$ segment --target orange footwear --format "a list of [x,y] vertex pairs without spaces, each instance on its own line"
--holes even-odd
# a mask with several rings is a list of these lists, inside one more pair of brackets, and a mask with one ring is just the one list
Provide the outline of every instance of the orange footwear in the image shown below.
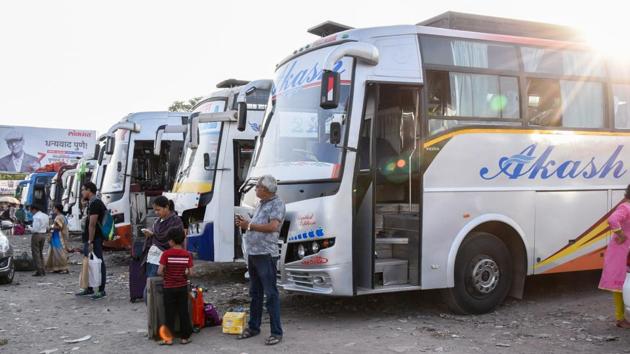
[[173,341],[173,336],[169,329],[164,325],[162,325],[159,330],[159,334],[161,339],[160,345],[172,345]]

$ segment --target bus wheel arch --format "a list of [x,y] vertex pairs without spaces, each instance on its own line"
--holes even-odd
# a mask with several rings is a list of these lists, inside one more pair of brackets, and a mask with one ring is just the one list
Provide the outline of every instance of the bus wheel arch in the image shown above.
[[[508,220],[499,221],[495,218],[478,222],[473,221],[467,225],[456,239],[449,254],[448,269],[448,283],[451,288],[445,290],[446,302],[453,311],[459,313],[480,313],[490,311],[508,296],[522,298],[527,270],[527,249],[518,225]],[[498,265],[509,273],[507,277],[503,274],[503,280],[508,282],[500,285],[496,294],[487,295],[495,300],[487,299],[484,303],[464,294],[464,288],[469,289],[476,267],[485,267],[487,278]],[[485,291],[482,284],[475,291]],[[478,257],[473,254],[484,255],[492,255],[489,257]],[[490,290],[495,291],[494,286]],[[468,308],[463,304],[469,304]],[[459,265],[456,265],[459,259]]]

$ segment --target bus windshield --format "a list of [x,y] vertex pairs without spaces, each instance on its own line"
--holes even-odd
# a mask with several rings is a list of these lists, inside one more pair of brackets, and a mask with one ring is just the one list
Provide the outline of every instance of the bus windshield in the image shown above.
[[122,192],[124,189],[125,178],[127,165],[131,132],[125,129],[120,129],[115,132],[115,142],[114,151],[111,156],[109,164],[111,168],[106,169],[102,185],[102,193],[113,193]]
[[[202,193],[212,192],[213,184],[215,174],[222,123],[219,122],[199,123],[199,145],[197,149],[191,149],[188,145],[184,151],[182,161],[179,166],[178,176],[172,192],[181,193],[189,192]],[[226,105],[226,99],[220,98],[205,102],[198,106],[193,112],[207,113],[224,112]],[[203,160],[205,154],[209,154],[210,166],[206,170]]]
[[348,111],[352,74],[352,58],[345,58],[335,63],[334,70],[341,74],[341,93],[338,108],[325,110],[319,107],[319,101],[322,67],[321,60],[335,47],[328,47],[296,58],[286,63],[278,69],[272,93],[272,103],[268,107],[267,118],[264,125],[259,146],[250,176],[257,177],[268,173],[283,181],[335,179],[339,177],[343,151],[329,142],[330,124],[334,120],[343,124]]

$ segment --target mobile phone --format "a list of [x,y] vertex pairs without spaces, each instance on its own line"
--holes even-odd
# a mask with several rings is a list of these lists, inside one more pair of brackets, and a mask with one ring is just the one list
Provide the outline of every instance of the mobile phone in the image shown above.
[[151,230],[146,228],[142,228],[141,231],[142,232],[145,234],[151,234],[151,235],[155,233]]

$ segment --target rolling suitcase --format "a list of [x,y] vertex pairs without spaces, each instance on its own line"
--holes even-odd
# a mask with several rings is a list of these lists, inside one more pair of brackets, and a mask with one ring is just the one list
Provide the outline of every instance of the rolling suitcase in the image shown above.
[[[165,324],[165,315],[163,299],[163,279],[160,277],[149,277],[146,282],[147,292],[147,304],[148,326],[148,338],[156,340],[160,340],[159,330],[161,325]],[[191,321],[192,323],[192,299],[189,295],[189,312]],[[179,329],[177,326],[173,331],[178,334]],[[190,283],[189,285],[189,294],[190,292]]]
[[129,266],[129,281],[130,301],[133,302],[144,298],[144,291],[146,284],[146,273],[142,264],[142,256],[144,245],[144,240],[134,240],[131,250],[131,260]]

